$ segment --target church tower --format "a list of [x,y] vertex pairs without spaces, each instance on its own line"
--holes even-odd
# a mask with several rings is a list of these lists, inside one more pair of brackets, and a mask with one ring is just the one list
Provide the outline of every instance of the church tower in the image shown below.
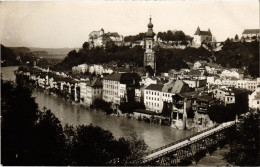
[[150,21],[148,25],[148,30],[145,35],[145,50],[146,48],[144,55],[144,67],[148,66],[152,66],[151,67],[154,71],[155,73],[156,71],[156,61],[155,52],[153,50],[154,38],[153,25],[151,21],[152,19],[150,16]]

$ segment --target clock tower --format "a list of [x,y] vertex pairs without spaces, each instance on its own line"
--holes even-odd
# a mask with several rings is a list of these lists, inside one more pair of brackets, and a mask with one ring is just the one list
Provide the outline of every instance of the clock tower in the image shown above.
[[154,70],[155,73],[156,71],[156,61],[155,52],[153,50],[154,38],[153,25],[151,21],[152,19],[150,16],[150,21],[148,25],[148,30],[145,34],[145,45],[144,62],[144,67],[149,66]]

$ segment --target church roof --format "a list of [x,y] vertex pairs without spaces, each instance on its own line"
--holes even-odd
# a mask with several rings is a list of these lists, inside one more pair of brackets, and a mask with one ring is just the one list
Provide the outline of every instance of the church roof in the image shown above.
[[203,35],[212,36],[210,29],[207,30],[209,31],[201,31],[199,27],[198,27],[194,35]]

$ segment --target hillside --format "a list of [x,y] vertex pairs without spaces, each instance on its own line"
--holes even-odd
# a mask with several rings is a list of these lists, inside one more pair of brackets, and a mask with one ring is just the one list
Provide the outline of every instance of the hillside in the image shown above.
[[218,52],[216,52],[216,62],[224,67],[231,68],[245,68],[248,73],[249,74],[254,77],[259,77],[259,42],[232,42],[226,41],[223,46],[222,48],[223,49]]
[[48,53],[49,54],[68,54],[70,51],[75,49],[76,50],[80,49],[78,48],[44,48],[30,47],[30,50],[33,52],[40,51],[44,51]]
[[1,64],[2,68],[4,66],[12,66],[19,65],[20,62],[19,61],[17,56],[13,50],[9,48],[4,46],[5,45],[0,44],[1,46]]

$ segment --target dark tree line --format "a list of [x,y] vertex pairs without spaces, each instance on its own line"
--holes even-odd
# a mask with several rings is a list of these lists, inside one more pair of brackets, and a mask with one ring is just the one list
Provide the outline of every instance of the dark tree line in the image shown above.
[[260,123],[259,110],[257,111],[251,111],[240,118],[237,124],[236,128],[230,130],[227,135],[229,136],[230,142],[230,151],[224,155],[226,160],[230,163],[237,166],[259,166],[260,164],[259,155],[260,157]]
[[216,62],[221,65],[225,67],[236,68],[246,67],[247,69],[248,74],[249,74],[254,77],[259,77],[259,42],[256,41],[252,42],[233,42],[229,40],[226,40],[222,48],[223,49],[216,53]]
[[145,33],[140,33],[136,35],[125,36],[124,38],[124,42],[134,42],[138,40],[144,40],[145,37]]
[[[106,47],[98,47],[90,49],[88,44],[86,41],[78,52],[74,50],[68,53],[68,55],[63,61],[52,68],[54,70],[70,70],[74,66],[85,63],[90,64],[107,63],[116,62],[117,66],[123,65],[126,63],[132,63],[136,67],[143,67],[143,59],[145,50],[140,46],[136,46],[132,48],[125,46],[118,46],[111,42],[107,43]],[[185,49],[164,49],[156,46],[155,51],[157,62],[157,72],[167,72],[172,68],[178,70],[182,68],[188,68],[187,62],[194,62],[198,60],[208,60],[211,56],[211,52],[202,47],[198,48],[191,48],[189,47]]]
[[166,32],[158,32],[157,38],[159,38],[163,41],[169,42],[170,41],[192,41],[193,38],[187,35],[182,31],[181,30],[179,31],[173,31],[169,30]]
[[211,120],[217,123],[221,123],[235,120],[235,117],[247,112],[248,112],[249,108],[248,107],[248,92],[246,91],[236,95],[234,104],[227,104],[226,106],[222,104],[213,105],[209,107],[208,112],[208,114]]
[[1,122],[2,132],[1,137],[2,147],[1,162],[3,165],[28,166],[26,165],[35,166],[41,165],[45,166],[54,165],[77,165],[75,166],[97,165],[101,166],[108,165],[137,165],[141,163],[141,158],[146,150],[147,146],[144,141],[139,139],[134,135],[127,139],[123,138],[116,139],[110,132],[101,128],[90,125],[83,125],[75,127],[66,125],[64,128],[60,122],[50,110],[42,109],[45,111],[40,111],[37,104],[32,96],[31,91],[19,84],[15,84],[11,82],[3,81],[2,80],[1,85],[2,94],[1,99],[2,117]]

